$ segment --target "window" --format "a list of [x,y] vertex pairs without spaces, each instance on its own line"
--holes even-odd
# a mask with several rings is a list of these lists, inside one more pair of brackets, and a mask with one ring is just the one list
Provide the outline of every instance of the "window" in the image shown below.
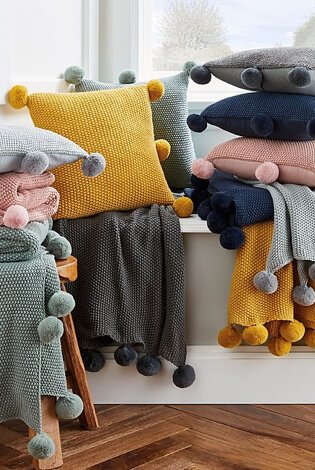
[[[295,0],[265,0],[261,2],[246,0],[138,0],[139,12],[139,58],[138,65],[141,79],[170,75],[179,71],[186,60],[193,60],[200,64],[213,58],[222,57],[231,53],[247,49],[283,46],[308,46],[315,47],[315,7],[314,0],[305,0],[301,3]],[[209,100],[209,93],[213,100],[241,92],[240,90],[213,78],[210,84],[206,86],[190,85],[190,101]]]

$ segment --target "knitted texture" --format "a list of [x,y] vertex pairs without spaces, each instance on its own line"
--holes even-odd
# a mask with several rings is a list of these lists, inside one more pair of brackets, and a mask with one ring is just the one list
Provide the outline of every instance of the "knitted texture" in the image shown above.
[[35,125],[52,130],[76,142],[88,152],[98,152],[105,156],[107,163],[106,171],[96,178],[89,179],[82,176],[80,162],[58,168],[53,171],[56,177],[55,186],[61,197],[59,209],[54,218],[75,218],[93,215],[104,211],[117,210],[130,210],[155,203],[164,204],[173,204],[174,198],[167,185],[159,160],[154,141],[149,84],[111,90],[82,93],[63,93],[59,94],[43,93],[31,94],[28,99],[28,106]]
[[66,384],[60,342],[56,341],[47,346],[40,343],[37,328],[40,322],[46,315],[46,294],[54,289],[59,290],[58,276],[53,257],[39,250],[38,254],[28,261],[4,262],[0,262],[0,275],[1,291],[5,294],[0,301],[1,309],[0,364],[1,362],[0,375],[1,386],[0,393],[0,421],[12,419],[22,419],[26,424],[37,432],[41,432],[41,394],[61,396],[66,395]]
[[20,205],[27,209],[30,220],[43,221],[55,214],[58,208],[59,200],[59,195],[57,191],[50,186],[54,181],[54,176],[50,173],[45,173],[41,175],[31,175],[24,173],[11,173],[0,174],[0,225],[3,225],[3,216],[8,207],[15,205]]
[[54,228],[71,242],[74,255],[78,258],[80,265],[80,277],[68,287],[77,302],[73,316],[80,346],[84,348],[92,348],[104,345],[104,336],[108,336],[121,343],[142,343],[147,354],[161,356],[178,366],[185,363],[186,355],[184,297],[184,267],[183,242],[178,219],[170,207],[154,205],[150,208],[142,208],[129,213],[108,212],[91,218],[55,221]]
[[273,320],[293,320],[293,304],[292,299],[293,277],[293,271],[292,264],[287,265],[278,271],[277,275],[279,283],[279,288],[275,293],[268,295],[258,291],[253,284],[253,278],[257,272],[265,269],[265,262],[267,258],[272,238],[273,230],[273,223],[269,221],[250,226],[244,228],[245,238],[245,243],[237,252],[233,273],[228,305],[228,320],[230,324],[234,323],[244,326],[248,326],[258,324],[264,324]]
[[[155,139],[165,139],[171,144],[171,153],[167,160],[161,163],[165,176],[170,187],[174,189],[181,189],[190,186],[191,164],[195,157],[193,145],[190,132],[186,124],[188,112],[187,99],[187,91],[189,79],[189,72],[185,71],[173,76],[162,78],[161,79],[165,87],[165,94],[160,100],[151,104]],[[106,90],[126,85],[104,83],[86,79],[75,85],[75,91],[82,92],[100,90]]]
[[255,171],[260,163],[267,162],[272,162],[279,166],[279,182],[287,183],[304,184],[308,186],[315,186],[315,162],[314,158],[315,148],[315,141],[283,141],[247,138],[236,138],[220,144],[210,151],[206,159],[212,162],[217,169],[234,174],[242,178],[251,179],[255,179]]
[[79,159],[87,157],[87,153],[81,147],[62,136],[47,130],[33,127],[13,126],[0,125],[0,173],[15,171],[21,171],[21,163],[23,158],[27,153],[40,151],[45,153],[49,158],[49,165],[47,169],[52,169],[64,164],[74,162]]

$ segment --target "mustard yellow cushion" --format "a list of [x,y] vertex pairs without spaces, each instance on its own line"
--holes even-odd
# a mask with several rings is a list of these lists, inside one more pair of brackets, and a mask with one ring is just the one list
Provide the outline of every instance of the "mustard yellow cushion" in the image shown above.
[[81,172],[80,163],[65,165],[52,171],[56,178],[54,186],[60,193],[60,206],[55,218],[77,218],[93,215],[104,211],[117,210],[129,210],[154,204],[172,205],[174,201],[173,195],[169,189],[159,161],[165,159],[170,150],[168,143],[160,140],[155,143],[154,138],[150,102],[159,99],[163,94],[163,84],[156,79],[146,84],[125,88],[83,93],[37,93],[29,95],[25,87],[17,86],[11,90],[9,98],[13,107],[20,108],[27,104],[34,124],[38,127],[50,130],[60,134],[75,142],[88,152],[97,152],[103,154],[107,164],[105,172],[96,178],[85,178]]

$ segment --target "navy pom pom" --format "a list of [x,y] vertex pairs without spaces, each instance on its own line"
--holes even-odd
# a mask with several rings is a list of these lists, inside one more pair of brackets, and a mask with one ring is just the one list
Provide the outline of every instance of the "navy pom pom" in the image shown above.
[[195,83],[203,85],[209,83],[211,79],[211,73],[207,67],[205,66],[200,66],[196,65],[191,69],[190,74],[191,78]]
[[229,227],[223,231],[220,236],[220,243],[223,248],[230,250],[234,250],[240,247],[244,244],[245,240],[245,237],[243,231],[238,227]]
[[197,190],[193,190],[191,195],[190,198],[192,201],[194,206],[194,210],[197,211],[201,203],[209,197],[209,193],[207,191],[203,190],[204,191]]
[[256,113],[252,118],[250,122],[250,124],[251,128],[255,134],[261,137],[266,137],[272,134],[274,127],[273,121],[268,115],[261,113]]
[[288,80],[293,86],[300,87],[305,87],[311,83],[311,76],[309,70],[308,70],[304,67],[295,67],[295,68],[291,70],[288,74]]
[[207,190],[209,183],[210,182],[206,179],[201,179],[194,175],[191,175],[191,181],[193,188],[201,190]]
[[209,229],[212,233],[221,234],[224,230],[228,228],[229,224],[229,217],[214,210],[213,210],[209,212],[207,219],[207,225]]
[[244,85],[248,88],[252,90],[256,90],[260,88],[261,86],[263,77],[261,71],[254,67],[252,67],[244,70],[241,74],[241,80]]
[[315,139],[315,118],[311,119],[310,119],[307,124],[306,129],[308,133],[311,137]]
[[114,358],[117,364],[124,367],[130,365],[136,361],[138,357],[137,353],[130,344],[125,344],[116,349],[114,353]]
[[204,131],[207,127],[207,120],[201,115],[196,114],[192,114],[188,116],[187,120],[187,124],[190,129],[194,132],[200,133]]
[[177,387],[182,388],[186,388],[190,386],[194,383],[196,377],[195,375],[195,371],[193,367],[189,365],[182,365],[175,370],[173,376],[173,382]]
[[230,214],[234,213],[235,209],[235,205],[233,200],[230,194],[223,192],[218,192],[212,195],[212,204],[214,209],[219,212],[223,214]]
[[86,350],[81,350],[81,354],[83,362],[85,369],[86,370],[90,372],[97,372],[101,370],[104,366],[105,365],[105,361],[104,357],[99,351],[95,350],[90,350],[84,349]]
[[207,218],[209,214],[212,209],[212,206],[210,196],[209,198],[201,202],[198,208],[198,216],[203,220],[207,220]]
[[137,369],[140,374],[146,376],[152,376],[157,374],[160,372],[162,365],[160,359],[156,356],[146,355],[139,359],[137,363]]

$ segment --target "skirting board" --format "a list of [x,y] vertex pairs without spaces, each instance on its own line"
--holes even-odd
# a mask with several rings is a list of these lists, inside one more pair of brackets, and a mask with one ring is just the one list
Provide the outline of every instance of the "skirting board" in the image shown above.
[[138,374],[135,365],[124,367],[118,366],[113,358],[113,350],[104,348],[104,354],[106,361],[105,367],[99,373],[88,373],[89,381],[95,404],[229,404],[310,404],[315,403],[315,352],[304,346],[296,346],[288,356],[280,358],[274,357],[268,352],[266,347],[254,347],[242,346],[236,351],[225,350],[217,346],[190,346],[188,350],[187,363],[192,365],[196,372],[196,381],[190,388],[182,389],[175,387],[172,381],[172,374],[176,367],[163,360],[163,370],[155,377],[144,377]]

